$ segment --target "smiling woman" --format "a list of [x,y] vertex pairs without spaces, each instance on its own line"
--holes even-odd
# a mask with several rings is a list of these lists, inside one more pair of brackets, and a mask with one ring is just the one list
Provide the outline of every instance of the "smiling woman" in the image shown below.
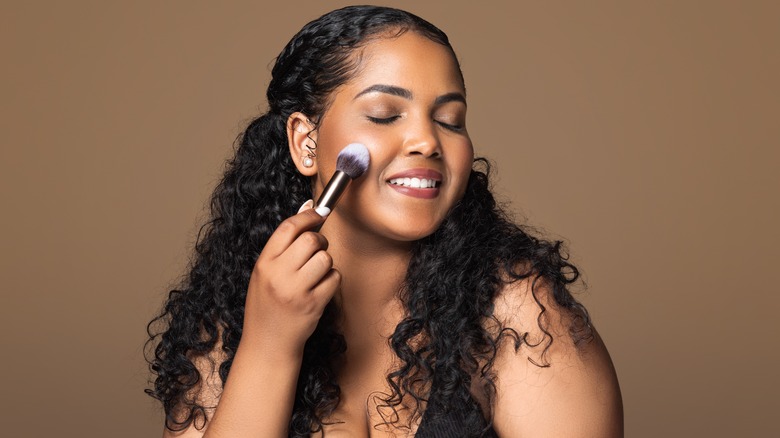
[[[268,91],[269,112],[251,122],[212,199],[212,216],[198,242],[188,281],[172,291],[162,313],[150,325],[151,367],[157,378],[149,394],[161,400],[166,411],[166,436],[404,436],[433,437],[522,436],[613,437],[622,435],[622,413],[619,389],[610,359],[584,308],[573,299],[566,286],[577,280],[578,270],[566,260],[559,243],[540,240],[506,219],[489,190],[487,162],[475,158],[466,125],[466,92],[459,64],[444,32],[406,11],[376,7],[348,7],[330,13],[304,26],[278,56]],[[366,144],[371,158],[369,169],[351,184],[327,220],[310,207],[335,171],[338,154],[348,143]]]
[[[473,161],[473,149],[465,125],[466,107],[463,82],[453,55],[445,46],[415,32],[399,32],[395,28],[378,34],[367,44],[359,49],[361,61],[355,74],[334,91],[327,109],[319,119],[317,129],[310,133],[293,136],[291,148],[293,157],[303,154],[305,142],[314,141],[317,145],[317,165],[307,168],[299,164],[297,169],[304,175],[314,177],[313,191],[317,195],[334,170],[335,157],[343,146],[352,142],[364,143],[369,149],[372,165],[365,176],[356,182],[344,197],[342,207],[324,225],[323,230],[348,230],[352,233],[359,233],[362,248],[376,248],[384,254],[387,239],[397,242],[410,242],[432,234],[458,200],[463,196]],[[434,180],[437,187],[430,188],[412,187],[412,178]],[[303,123],[307,116],[298,112],[292,116],[291,123]],[[398,184],[398,178],[409,179],[409,184]]]

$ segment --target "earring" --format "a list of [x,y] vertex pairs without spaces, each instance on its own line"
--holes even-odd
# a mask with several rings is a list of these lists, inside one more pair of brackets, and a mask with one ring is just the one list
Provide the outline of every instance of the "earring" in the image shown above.
[[[316,158],[316,141],[314,148],[309,144],[303,144],[307,151],[306,155],[303,159],[302,163],[304,167],[308,168],[312,167],[314,163],[313,159]],[[313,138],[311,142],[314,142]]]

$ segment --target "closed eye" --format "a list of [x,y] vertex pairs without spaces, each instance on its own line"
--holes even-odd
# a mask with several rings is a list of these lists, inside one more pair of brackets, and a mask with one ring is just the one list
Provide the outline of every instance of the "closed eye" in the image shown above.
[[[373,123],[383,125],[387,125],[391,124],[397,120],[402,117],[399,115],[383,118],[369,116],[365,116]],[[462,132],[464,129],[464,127],[460,125],[455,125],[440,121],[434,121],[444,128],[451,131],[456,132]]]
[[370,121],[377,124],[386,125],[393,123],[395,121],[401,117],[397,115],[385,118],[380,118],[368,116],[367,117]]
[[449,124],[441,121],[437,121],[435,122],[446,129],[456,132],[460,132],[463,131],[463,126]]

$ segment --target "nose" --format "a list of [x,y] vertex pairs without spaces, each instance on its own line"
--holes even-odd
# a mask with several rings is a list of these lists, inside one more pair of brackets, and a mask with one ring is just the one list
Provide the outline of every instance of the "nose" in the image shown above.
[[404,155],[420,155],[427,158],[436,158],[440,157],[442,153],[441,144],[438,137],[435,126],[433,121],[421,121],[409,127],[404,144]]

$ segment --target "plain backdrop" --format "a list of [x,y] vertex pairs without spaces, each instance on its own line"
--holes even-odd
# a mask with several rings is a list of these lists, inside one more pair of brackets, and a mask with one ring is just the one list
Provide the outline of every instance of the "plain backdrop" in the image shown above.
[[[496,193],[511,205],[519,220],[540,228],[548,238],[564,239],[588,286],[581,294],[614,359],[623,392],[627,437],[778,437],[778,273],[780,58],[777,2],[745,1],[387,2],[419,14],[448,32],[461,61],[468,88],[468,126],[478,153],[496,162]],[[2,394],[0,408],[3,436],[134,437],[161,435],[160,406],[142,392],[150,376],[142,355],[145,327],[185,268],[210,195],[236,138],[250,119],[266,110],[264,96],[274,58],[300,26],[345,2],[270,2],[259,1],[3,2],[0,11],[1,252]]]

